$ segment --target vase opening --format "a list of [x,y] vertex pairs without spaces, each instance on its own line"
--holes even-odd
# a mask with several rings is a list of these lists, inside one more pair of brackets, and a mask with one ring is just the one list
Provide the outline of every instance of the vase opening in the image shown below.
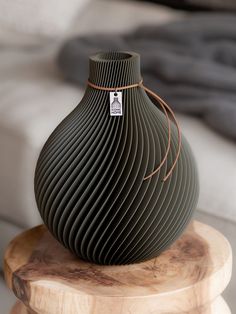
[[125,52],[121,52],[111,51],[112,52],[99,53],[97,54],[97,58],[104,61],[113,61],[124,60],[132,58],[132,54],[130,53]]

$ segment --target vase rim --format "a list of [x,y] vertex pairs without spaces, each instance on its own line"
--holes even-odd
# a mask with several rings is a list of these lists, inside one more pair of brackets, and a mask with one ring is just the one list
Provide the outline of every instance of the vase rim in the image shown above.
[[137,53],[132,51],[101,51],[103,52],[99,52],[89,57],[91,61],[100,62],[114,62],[131,61],[135,59],[139,59],[140,57],[141,56]]

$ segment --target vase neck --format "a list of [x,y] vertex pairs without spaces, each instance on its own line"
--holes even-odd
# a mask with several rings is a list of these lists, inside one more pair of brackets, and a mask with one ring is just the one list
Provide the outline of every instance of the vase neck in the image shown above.
[[140,58],[139,54],[131,52],[107,52],[103,53],[99,53],[89,58],[89,81],[94,84],[99,86],[106,87],[114,87],[125,86],[138,83],[141,79],[140,66]]

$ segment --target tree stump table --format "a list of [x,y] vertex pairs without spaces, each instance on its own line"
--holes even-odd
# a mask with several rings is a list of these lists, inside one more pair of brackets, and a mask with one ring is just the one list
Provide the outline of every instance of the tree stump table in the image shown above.
[[7,284],[13,291],[19,300],[12,309],[11,314],[39,313],[44,314],[163,314],[185,313],[194,314],[229,314],[230,310],[221,295],[230,280],[232,265],[232,254],[230,246],[225,237],[217,231],[207,225],[194,221],[180,238],[166,251],[156,258],[142,263],[122,266],[104,266],[92,264],[78,259],[55,240],[43,225],[34,228],[23,233],[15,238],[9,245],[5,255],[5,276]]

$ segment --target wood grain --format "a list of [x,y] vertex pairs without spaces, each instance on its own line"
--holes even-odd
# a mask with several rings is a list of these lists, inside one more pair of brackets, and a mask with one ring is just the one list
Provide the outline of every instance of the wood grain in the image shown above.
[[[205,306],[201,308],[194,309],[193,311],[187,313],[190,314],[207,314],[211,313],[216,314],[231,314],[231,312],[228,306],[224,300],[221,296],[218,296],[212,303]],[[11,314],[34,314],[35,312],[34,313],[29,311],[22,302],[18,301],[17,301],[10,313]],[[156,314],[158,313],[156,312],[155,312]]]
[[[213,300],[220,295],[227,285],[231,277],[232,261],[232,253],[228,241],[216,230],[206,225],[195,221],[189,227],[180,239],[176,241],[172,247],[156,258],[143,263],[124,266],[102,266],[88,263],[80,260],[59,244],[50,234],[44,226],[39,226],[25,232],[14,239],[10,244],[5,255],[5,275],[8,286],[13,290],[15,294],[33,313],[62,314],[78,313],[83,314],[122,314],[149,314],[200,313],[209,314],[214,313],[211,308]],[[211,303],[207,309],[202,306]]]

